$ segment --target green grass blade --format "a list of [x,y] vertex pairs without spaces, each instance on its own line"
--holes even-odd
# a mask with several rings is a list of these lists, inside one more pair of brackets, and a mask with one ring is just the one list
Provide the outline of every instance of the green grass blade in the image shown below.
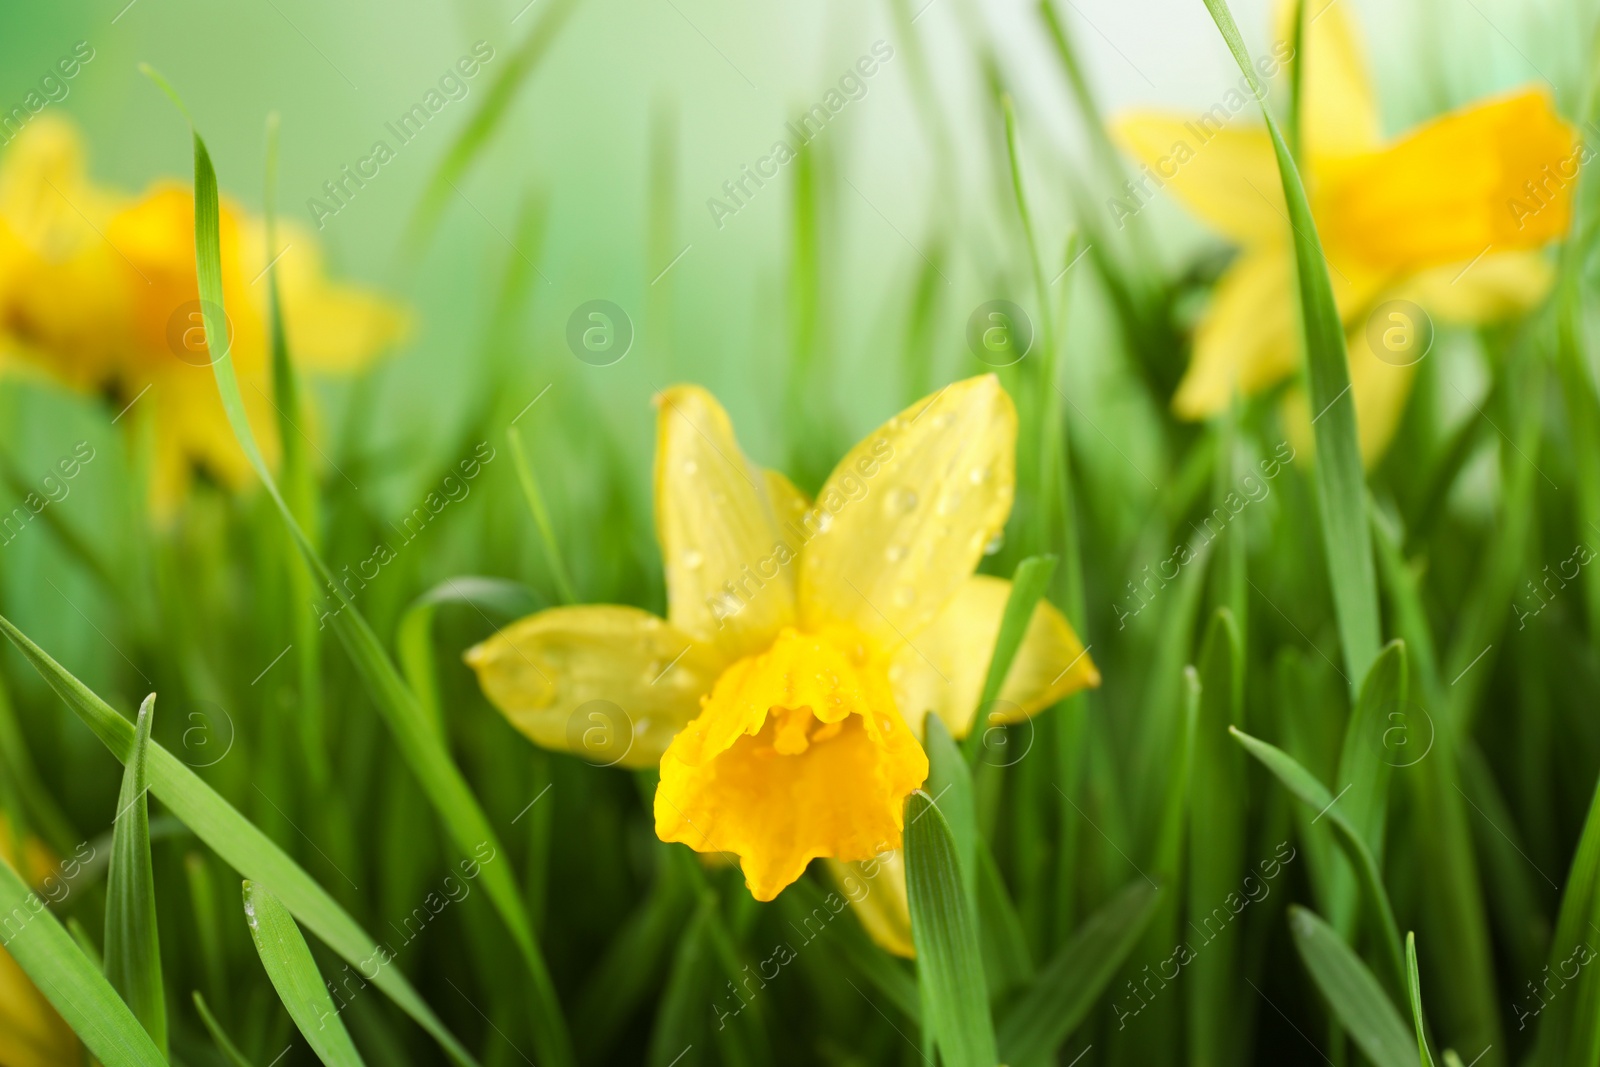
[[457,179],[462,177],[493,135],[522,86],[536,70],[577,5],[577,0],[554,0],[505,64],[498,69],[484,99],[450,147],[430,181],[412,223],[408,244],[419,249],[427,240]]
[[513,426],[506,429],[509,447],[524,496],[534,519],[556,587],[563,603],[571,605],[577,602],[577,597],[554,531],[541,489],[525,453],[520,432]]
[[[1336,781],[1346,790],[1341,800],[1341,812],[1358,833],[1380,868],[1384,847],[1388,787],[1392,769],[1389,759],[1393,758],[1384,741],[1395,721],[1408,722],[1408,660],[1404,643],[1398,640],[1391,642],[1375,661],[1363,683],[1344,736]],[[1334,880],[1335,896],[1330,918],[1340,928],[1354,906],[1355,888],[1347,871],[1340,871]],[[1399,714],[1403,718],[1391,721],[1390,714]]]
[[166,1060],[122,999],[85,955],[43,901],[4,860],[0,858],[0,914],[6,917],[0,928],[0,943],[104,1067],[165,1067]]
[[202,1022],[223,1057],[231,1067],[255,1067],[232,1041],[217,1020],[199,991],[194,991],[193,996],[193,1003]]
[[1422,1067],[1435,1067],[1426,1036],[1426,1025],[1421,1000],[1419,971],[1416,952],[1414,932],[1408,932],[1406,939],[1407,970],[1409,1001],[1416,1034],[1419,1061]]
[[1418,1062],[1413,1037],[1394,1005],[1362,960],[1347,946],[1334,929],[1308,909],[1290,905],[1290,925],[1296,948],[1317,986],[1344,1028],[1375,1067],[1417,1067]]
[[288,909],[266,888],[246,880],[243,884],[243,906],[250,932],[261,962],[288,1013],[319,1059],[328,1067],[363,1067],[363,1062],[335,1008],[309,948]]
[[148,759],[155,695],[149,695],[139,709],[131,754],[125,765],[113,829],[112,851],[108,875],[104,955],[106,977],[144,1026],[157,1048],[164,1054],[167,1047],[167,1022],[156,914],[156,897],[150,846],[148,806]]
[[1360,833],[1336,804],[1338,798],[1290,755],[1269,744],[1233,728],[1231,733],[1247,751],[1264,765],[1288,791],[1329,821],[1334,837],[1355,869],[1379,946],[1385,980],[1392,995],[1403,1000],[1406,985],[1398,932],[1391,904],[1378,872],[1378,866]]
[[975,918],[971,912],[954,836],[943,813],[928,794],[919,790],[906,803],[905,855],[908,893],[919,979],[928,1008],[923,1017],[936,1036],[943,1063],[950,1067],[992,1067],[998,1062]]
[[[1189,923],[1202,929],[1212,909],[1236,892],[1246,868],[1245,849],[1248,789],[1244,754],[1228,733],[1229,726],[1242,726],[1243,668],[1239,634],[1230,611],[1219,608],[1208,628],[1199,663],[1201,689],[1191,772],[1192,782],[1188,807]],[[1189,1063],[1195,1067],[1214,1067],[1237,1060],[1232,1050],[1241,1047],[1237,1013],[1229,1008],[1242,982],[1240,967],[1241,924],[1228,922],[1190,966],[1187,982]]]
[[441,582],[413,601],[401,617],[396,636],[397,659],[409,687],[415,696],[430,727],[442,737],[444,728],[433,655],[432,626],[437,609],[441,604],[458,603],[470,605],[481,614],[486,610],[507,618],[519,618],[533,613],[544,605],[521,583],[491,577],[463,576]]
[[[1597,784],[1564,888],[1555,933],[1551,940],[1549,969],[1566,978],[1563,967],[1574,960],[1579,949],[1589,947],[1592,927],[1600,924],[1600,784]],[[1594,967],[1583,966],[1573,988],[1565,990],[1540,1012],[1536,1063],[1543,1067],[1564,1067],[1569,1064],[1592,1064],[1600,1060],[1600,983]],[[1591,947],[1586,962],[1595,958]]]
[[949,827],[971,914],[977,921],[977,831],[972,780],[969,768],[960,749],[937,714],[929,713],[925,716],[924,746],[929,760],[929,776],[924,787],[935,800]]
[[[485,845],[497,856],[506,851],[437,733],[430,728],[422,708],[343,585],[337,582],[304,533],[268,469],[249,422],[229,352],[212,353],[212,367],[226,415],[237,440],[313,570],[338,599],[338,609],[323,615],[344,645],[401,752],[456,846],[469,856]],[[486,864],[483,868],[484,888],[510,931],[533,980],[534,1033],[541,1056],[555,1067],[567,1067],[574,1062],[571,1040],[551,980],[509,865]],[[191,122],[194,152],[196,266],[207,338],[228,338],[222,287],[217,176],[204,141]]]
[[1205,0],[1207,8],[1258,100],[1274,148],[1293,237],[1314,432],[1317,449],[1314,475],[1320,507],[1320,520],[1347,674],[1352,687],[1367,675],[1369,665],[1378,655],[1381,635],[1376,582],[1367,518],[1364,473],[1358,442],[1356,416],[1346,355],[1344,329],[1333,294],[1327,266],[1300,174],[1266,102],[1266,93],[1225,0]]
[[[349,964],[370,969],[378,951],[376,943],[299,865],[176,757],[154,742],[149,746],[148,771],[151,791],[175,816],[235,870],[248,879],[270,885],[294,915]],[[135,727],[19,631],[9,620],[0,615],[0,630],[119,761],[126,764],[133,752]],[[396,967],[382,967],[372,981],[447,1051],[458,1064],[477,1067],[475,1060],[435,1016]]]
[[987,727],[988,709],[1000,691],[1021,644],[1034,610],[1049,584],[1057,565],[1056,556],[1042,555],[1025,558],[1014,571],[1011,587],[985,678],[975,718],[962,747],[969,762],[975,761],[982,750],[983,735]]
[[976,846],[978,909],[981,943],[984,955],[986,979],[993,997],[1003,997],[1010,990],[1032,980],[1035,970],[1023,925],[986,840],[980,837]]
[[1001,1019],[997,1034],[1003,1061],[1014,1064],[1039,1062],[1048,1059],[1087,1015],[1132,950],[1155,913],[1161,890],[1141,878],[1122,889],[1078,928]]

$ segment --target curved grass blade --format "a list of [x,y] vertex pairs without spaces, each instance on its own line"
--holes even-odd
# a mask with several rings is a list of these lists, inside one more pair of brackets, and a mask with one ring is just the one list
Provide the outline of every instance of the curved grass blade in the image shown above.
[[524,449],[520,432],[514,425],[507,429],[508,443],[523,494],[536,525],[554,581],[563,604],[577,603],[577,597],[549,516],[542,491]]
[[0,862],[0,943],[104,1067],[165,1067],[166,1061],[140,1023],[98,969],[94,967],[40,897],[32,891],[4,858]]
[[999,693],[1019,649],[1036,606],[1048,587],[1057,565],[1057,558],[1051,554],[1025,558],[1014,571],[1010,590],[983,685],[975,718],[962,747],[969,762],[975,761],[982,750],[983,736],[987,727],[988,709]]
[[448,192],[454,189],[454,182],[463,175],[493,134],[524,82],[534,73],[577,4],[577,0],[554,0],[505,65],[499,69],[482,103],[453,143],[429,183],[413,221],[408,246],[419,249],[431,234]]
[[1086,1016],[1132,950],[1155,913],[1161,889],[1139,878],[1132,882],[1092,915],[1053,957],[1000,1022],[997,1035],[1003,1062],[1016,1064],[1045,1062]]
[[254,1067],[247,1057],[243,1055],[228,1036],[214,1016],[199,990],[193,992],[193,1002],[201,1020],[223,1057],[231,1067]]
[[[148,755],[149,789],[185,825],[231,867],[246,878],[272,886],[285,905],[330,948],[354,966],[369,968],[378,951],[376,943],[298,864],[184,764],[156,742],[151,742]],[[129,761],[134,745],[134,727],[1,615],[0,630],[119,761]],[[476,1061],[438,1019],[396,967],[382,967],[372,981],[441,1045],[454,1061],[466,1067],[477,1067]]]
[[969,908],[976,923],[979,916],[977,908],[977,831],[972,778],[961,751],[938,715],[930,712],[925,716],[924,745],[929,761],[929,775],[925,787],[936,800],[950,830]]
[[1317,451],[1314,475],[1320,507],[1320,518],[1344,660],[1350,684],[1356,686],[1378,654],[1381,636],[1376,580],[1367,518],[1364,473],[1358,442],[1356,415],[1346,354],[1344,329],[1333,294],[1326,261],[1298,168],[1266,103],[1266,93],[1225,0],[1204,0],[1213,19],[1258,100],[1275,153],[1293,237],[1314,431]]
[[[1189,923],[1202,930],[1212,914],[1207,909],[1226,900],[1245,874],[1248,794],[1244,754],[1230,738],[1227,728],[1242,725],[1243,667],[1239,633],[1230,610],[1220,608],[1208,628],[1199,663],[1201,687],[1194,743],[1188,811]],[[1239,1048],[1238,1015],[1229,1008],[1241,983],[1241,924],[1226,922],[1190,966],[1187,990],[1189,1063],[1195,1067],[1215,1067],[1238,1059],[1230,1050]]]
[[536,596],[520,583],[490,577],[464,576],[444,580],[413,601],[402,616],[397,632],[396,645],[399,665],[430,726],[442,737],[443,725],[432,647],[432,625],[438,606],[448,603],[471,604],[481,615],[485,608],[510,619],[532,614],[542,605]]
[[1378,1067],[1417,1067],[1418,1062],[1413,1038],[1394,1005],[1361,959],[1348,947],[1333,928],[1306,908],[1290,905],[1290,925],[1296,947],[1311,976],[1337,1018],[1367,1058]]
[[998,1062],[975,919],[971,912],[954,836],[943,814],[926,793],[918,789],[906,802],[905,857],[913,940],[917,951],[918,977],[927,1009],[924,1013],[925,1026],[933,1028],[943,1062],[950,1067],[991,1067]]
[[114,820],[105,921],[104,967],[107,978],[143,1025],[158,1049],[167,1054],[167,1021],[159,945],[147,799],[148,785],[148,758],[155,697],[153,693],[146,697],[139,710],[130,757],[126,762]]
[[[344,645],[403,756],[457,847],[470,856],[486,844],[496,856],[506,852],[471,790],[437,734],[429,727],[423,710],[368,623],[307,538],[272,477],[249,422],[229,351],[213,354],[212,367],[223,406],[235,436],[313,571],[335,594],[339,608],[323,615]],[[482,870],[485,889],[521,952],[533,982],[534,1033],[541,1056],[555,1067],[569,1067],[574,1061],[571,1039],[554,988],[516,883],[506,865],[485,865]],[[207,338],[229,338],[222,285],[217,177],[206,144],[191,121],[195,171],[195,228],[197,277]],[[183,110],[180,98],[148,65],[145,70]]]
[[1408,932],[1406,940],[1407,971],[1409,999],[1416,1034],[1419,1061],[1422,1067],[1435,1067],[1426,1036],[1426,1025],[1421,1002],[1419,970],[1417,960],[1414,932]]
[[364,1067],[324,983],[301,932],[286,907],[265,888],[246,880],[243,884],[244,911],[258,955],[280,999],[309,1045],[327,1067]]
[[1334,837],[1355,869],[1380,948],[1385,975],[1391,994],[1403,1000],[1406,983],[1397,925],[1387,893],[1382,884],[1374,858],[1359,833],[1344,814],[1335,806],[1338,799],[1295,759],[1272,745],[1234,728],[1229,731],[1246,750],[1270,770],[1284,787],[1330,822]]
[[[1589,929],[1600,924],[1600,784],[1597,784],[1564,888],[1555,932],[1551,940],[1550,969],[1560,974],[1562,964],[1572,959],[1579,949],[1588,947]],[[1594,967],[1584,967],[1573,988],[1557,998],[1541,1013],[1536,1054],[1533,1061],[1543,1067],[1564,1067],[1569,1064],[1591,1064],[1600,1059],[1600,981]]]

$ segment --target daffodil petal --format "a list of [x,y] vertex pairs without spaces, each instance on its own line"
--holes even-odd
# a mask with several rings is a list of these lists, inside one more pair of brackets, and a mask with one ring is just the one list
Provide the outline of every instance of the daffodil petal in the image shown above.
[[887,952],[903,958],[915,958],[904,863],[899,850],[887,849],[870,860],[843,862],[829,858],[826,863],[830,874],[855,911],[856,916],[872,940]]
[[[79,1062],[80,1053],[76,1036],[11,956],[0,948],[0,1063],[10,1067],[56,1067]],[[40,841],[30,838],[19,843],[5,814],[0,812],[0,857],[20,872],[31,885],[38,886],[55,870],[55,859]]]
[[1261,125],[1225,125],[1215,117],[1193,117],[1152,112],[1130,112],[1113,121],[1112,135],[1124,149],[1145,165],[1128,196],[1112,200],[1108,208],[1119,217],[1140,209],[1163,189],[1171,192],[1195,215],[1221,233],[1241,244],[1286,241],[1287,225],[1279,176],[1269,136]]
[[1016,414],[1011,400],[993,374],[957,382],[906,409],[853,448],[835,469],[816,500],[821,531],[802,549],[799,588],[801,618],[808,627],[847,624],[874,640],[880,649],[894,649],[931,623],[976,567],[986,543],[1002,529],[1014,499]]
[[[964,737],[971,729],[1011,584],[1008,580],[976,574],[967,581],[934,622],[914,643],[898,651],[889,671],[899,709],[919,734],[923,717],[929,710],[938,714],[954,737]],[[1045,599],[1036,608],[988,720],[992,724],[1021,721],[1081,689],[1099,685],[1101,675],[1063,614]]]
[[798,550],[797,536],[780,530],[766,472],[745,459],[725,410],[705,389],[678,385],[658,397],[658,427],[655,478],[657,532],[664,556],[670,621],[683,632],[718,646],[732,658],[764,647],[794,616],[794,580],[792,563]]
[[1244,252],[1217,283],[1210,305],[1197,327],[1190,365],[1174,397],[1174,411],[1188,420],[1207,418],[1227,409],[1235,392],[1248,397],[1293,374],[1298,357],[1296,305],[1294,291],[1294,264],[1287,246],[1275,244]]
[[1555,280],[1555,270],[1544,254],[1537,252],[1507,252],[1487,255],[1477,261],[1450,265],[1419,273],[1401,288],[1399,295],[1418,303],[1437,323],[1476,324],[1501,320],[1527,311],[1539,304],[1549,292]]
[[[1349,4],[1339,0],[1304,0],[1304,24],[1302,94],[1303,145],[1311,157],[1342,157],[1370,151],[1380,143],[1381,135],[1377,106],[1359,30]],[[1281,0],[1277,6],[1277,40],[1293,44],[1292,19],[1298,0]]]
[[1318,225],[1332,259],[1361,259],[1391,271],[1411,271],[1471,259],[1486,252],[1533,248],[1566,234],[1582,149],[1543,91],[1531,90],[1462,108],[1423,125],[1389,147],[1348,168],[1317,200]]
[[767,493],[773,507],[774,515],[780,530],[803,529],[807,514],[811,507],[811,500],[783,474],[775,470],[764,470]]
[[644,767],[656,764],[676,733],[699,712],[699,697],[710,689],[724,663],[717,652],[648,612],[625,606],[600,605],[554,608],[518,621],[466,653],[465,660],[476,671],[483,692],[516,728],[542,747],[575,753],[597,763]]

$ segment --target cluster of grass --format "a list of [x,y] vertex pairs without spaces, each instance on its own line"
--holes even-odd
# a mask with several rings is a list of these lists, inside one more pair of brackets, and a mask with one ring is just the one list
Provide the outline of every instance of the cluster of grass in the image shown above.
[[[1164,269],[1141,217],[1114,231],[1097,205],[1123,179],[1063,24],[1048,3],[1040,11],[1095,149],[1060,180],[1076,203],[1077,234],[1044,233],[1029,208],[1037,176],[998,67],[990,64],[994,167],[1011,245],[991,284],[1032,311],[1035,349],[999,374],[1022,412],[1016,513],[984,570],[1015,578],[1011,622],[1048,595],[1082,634],[1106,682],[1027,723],[955,741],[929,720],[930,784],[908,803],[906,853],[916,963],[880,951],[816,869],[770,904],[755,903],[738,874],[653,837],[653,777],[535,750],[483,701],[459,651],[532,609],[573,601],[664,605],[643,474],[627,470],[567,351],[527,352],[523,325],[550,205],[528,200],[477,337],[472,400],[452,439],[401,457],[368,452],[372,393],[358,384],[343,434],[323,452],[300,435],[302,386],[276,329],[274,379],[284,451],[276,472],[261,462],[227,358],[214,365],[219,394],[265,488],[235,495],[202,484],[170,525],[142,517],[139,464],[101,408],[33,384],[8,383],[6,480],[20,494],[59,434],[24,433],[31,421],[78,427],[130,489],[48,509],[6,549],[0,805],[13,832],[85,861],[41,910],[16,872],[0,864],[6,947],[106,1067],[128,1064],[727,1063],[1163,1064],[1600,1065],[1600,822],[1600,727],[1600,568],[1564,569],[1600,532],[1600,400],[1585,323],[1597,205],[1585,180],[1551,300],[1518,323],[1448,335],[1422,363],[1396,442],[1370,472],[1359,457],[1342,328],[1292,151],[1296,100],[1281,100],[1288,140],[1271,124],[1294,239],[1316,460],[1288,459],[1276,396],[1250,398],[1207,425],[1151,414],[1125,449],[1095,425],[1102,398],[1063,391],[1079,304],[1110,307],[1119,379],[1162,414],[1184,365],[1193,306],[1216,268]],[[850,440],[817,324],[830,246],[818,236],[844,184],[808,147],[793,166],[786,336],[762,372],[789,397],[779,465],[812,492]],[[897,317],[905,403],[941,386],[942,241],[881,295]],[[425,242],[446,188],[470,168],[571,8],[558,4],[529,34],[443,164],[412,237]],[[470,456],[483,462],[469,492],[413,539],[351,486],[401,462],[432,487]],[[220,307],[214,164],[195,134],[196,262],[208,313]],[[985,695],[996,693],[1021,630],[1002,627]],[[1205,0],[1242,69],[1251,64],[1222,0]],[[376,580],[344,580],[378,543],[395,546]],[[1268,490],[1243,510],[1226,504],[1259,471]],[[1569,114],[1592,117],[1587,85],[1570,91]],[[929,113],[930,140],[947,153],[950,133]],[[1455,381],[1477,378],[1465,411]],[[651,201],[653,232],[672,205]]]

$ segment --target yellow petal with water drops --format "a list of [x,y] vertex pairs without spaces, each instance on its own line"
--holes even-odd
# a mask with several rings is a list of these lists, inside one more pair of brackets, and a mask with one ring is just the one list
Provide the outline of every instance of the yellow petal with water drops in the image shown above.
[[[80,1062],[81,1053],[75,1035],[11,956],[0,948],[0,1063],[8,1067],[59,1067]],[[54,859],[39,841],[31,839],[21,842],[20,850],[5,815],[0,812],[0,857],[17,869],[31,885],[38,886],[55,869]],[[23,855],[19,866],[18,851]]]
[[[971,729],[1011,585],[1010,581],[986,575],[973,575],[929,628],[896,654],[889,670],[898,706],[919,735],[923,717],[929,710],[938,713],[954,738],[965,737]],[[1040,599],[987,721],[992,724],[1019,722],[1082,689],[1100,685],[1100,674],[1066,619],[1052,603]]]
[[572,752],[593,763],[645,767],[657,762],[675,734],[698,713],[700,696],[709,691],[723,663],[717,652],[649,613],[632,607],[599,605],[555,608],[518,621],[466,652],[465,661],[475,670],[484,693],[517,729],[544,748]]
[[[1374,150],[1381,141],[1379,115],[1364,48],[1354,14],[1347,0],[1304,0],[1304,28],[1302,81],[1303,143],[1311,158],[1344,157]],[[1293,46],[1293,14],[1299,0],[1279,0],[1273,57],[1285,56]]]
[[655,470],[656,527],[664,558],[670,622],[689,635],[717,646],[732,657],[764,647],[794,616],[794,562],[800,542],[796,532],[780,529],[765,472],[744,457],[726,412],[710,393],[697,386],[676,386],[659,394]]
[[806,518],[811,506],[811,501],[787,476],[775,470],[767,469],[764,474],[766,488],[773,507],[774,517],[780,530],[791,533],[796,530],[804,531]]
[[1317,200],[1318,225],[1332,259],[1362,259],[1388,271],[1411,271],[1471,259],[1486,252],[1533,248],[1563,236],[1568,229],[1572,196],[1584,150],[1542,90],[1530,90],[1465,107],[1427,123],[1380,152],[1373,153],[1345,171]]
[[1298,355],[1294,262],[1286,245],[1275,244],[1244,252],[1220,279],[1209,306],[1197,327],[1190,365],[1173,399],[1174,409],[1179,416],[1190,419],[1207,418],[1227,409],[1236,391],[1245,397],[1260,392],[1295,372]]
[[738,857],[750,890],[757,900],[770,900],[800,876],[811,859],[865,860],[901,842],[904,799],[927,778],[927,756],[897,712],[885,667],[859,634],[839,630],[805,633],[785,628],[769,649],[733,663],[717,681],[697,718],[675,738],[662,759],[654,809],[657,835],[664,841],[685,843],[700,852],[719,852]]
[[1544,300],[1554,284],[1556,270],[1542,252],[1507,252],[1486,254],[1475,262],[1452,264],[1420,273],[1401,286],[1397,295],[1418,304],[1437,323],[1474,324],[1497,321],[1528,311]]
[[1288,228],[1278,172],[1270,139],[1262,126],[1249,124],[1219,108],[1215,114],[1185,115],[1138,111],[1118,117],[1112,124],[1112,134],[1124,149],[1145,165],[1132,188],[1108,203],[1108,210],[1120,220],[1168,190],[1202,221],[1242,245],[1286,240]]
[[814,510],[821,531],[803,548],[800,566],[799,593],[801,621],[812,629],[838,622],[852,627],[886,650],[893,649],[930,624],[977,566],[986,544],[1001,531],[1012,506],[1015,478],[1016,411],[1009,397],[992,374],[956,382],[907,408],[854,447],[837,466],[818,496]]
[[830,859],[825,862],[831,876],[871,939],[888,953],[904,958],[915,958],[904,864],[900,850],[887,849],[870,860],[846,862]]

